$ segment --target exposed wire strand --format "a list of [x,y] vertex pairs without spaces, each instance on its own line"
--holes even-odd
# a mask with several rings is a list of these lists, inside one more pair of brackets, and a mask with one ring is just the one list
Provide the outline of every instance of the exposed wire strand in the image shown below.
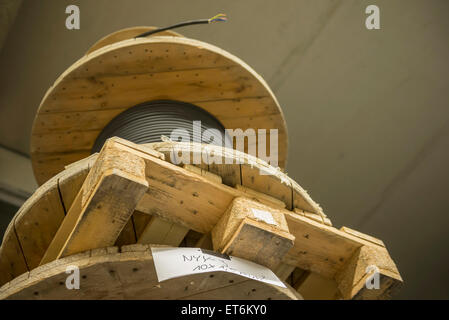
[[148,31],[137,36],[135,37],[137,38],[146,37],[150,35],[164,31],[182,27],[190,25],[201,24],[208,24],[218,22],[225,22],[228,20],[226,14],[218,14],[213,17],[208,19],[202,19],[183,22],[170,26],[149,31]]

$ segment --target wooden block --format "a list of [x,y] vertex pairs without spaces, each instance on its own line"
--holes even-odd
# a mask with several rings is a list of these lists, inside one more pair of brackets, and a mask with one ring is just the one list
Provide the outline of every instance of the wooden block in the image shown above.
[[15,219],[13,219],[9,225],[5,233],[0,250],[0,256],[2,257],[0,260],[0,287],[6,283],[10,281],[16,277],[28,271],[28,267],[19,242],[16,234],[14,231],[14,227]]
[[222,183],[222,179],[221,176],[217,175],[206,170],[200,167],[188,164],[184,164],[182,167],[187,170],[189,170],[189,171],[200,175],[213,182],[220,184]]
[[212,231],[212,238],[214,250],[250,260],[273,269],[280,263],[282,258],[293,245],[294,237],[289,233],[287,224],[284,216],[281,211],[242,197],[237,197],[232,203]]
[[41,260],[56,233],[64,218],[65,214],[58,188],[58,175],[52,178],[36,190],[36,191],[23,205],[16,216],[14,225],[16,234],[27,263],[29,270],[31,270],[38,266]]
[[257,200],[269,206],[284,208],[286,207],[286,204],[282,201],[263,193],[254,190],[244,186],[240,185],[236,185],[235,188],[240,191],[244,192],[246,197],[250,198],[254,200]]
[[188,233],[189,229],[185,227],[163,219],[156,216],[153,216],[141,235],[138,240],[138,244],[155,244],[168,245],[177,247],[182,241],[186,235]]
[[58,181],[58,185],[62,200],[66,213],[71,206],[78,193],[82,186],[86,178],[91,167],[91,163],[94,163],[98,156],[98,153],[71,164],[65,167],[66,169],[60,175]]
[[[340,272],[335,277],[340,291],[344,299],[360,299],[364,300],[379,299],[388,299],[402,286],[402,279],[397,270],[396,266],[385,248],[377,245],[364,245],[358,249]],[[374,274],[373,265],[377,268],[379,279],[379,287],[370,289],[366,285],[367,280],[372,281]],[[371,283],[375,284],[375,280]]]
[[131,151],[120,147],[120,145],[111,138],[105,144],[83,185],[41,261],[41,265],[64,256],[95,248],[113,245],[132,214],[138,202],[148,188],[148,184],[145,179],[145,163],[142,158]]

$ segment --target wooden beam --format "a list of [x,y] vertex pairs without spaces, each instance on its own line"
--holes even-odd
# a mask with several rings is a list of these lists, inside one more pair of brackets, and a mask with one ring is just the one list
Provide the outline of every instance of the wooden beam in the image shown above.
[[242,197],[237,197],[211,232],[214,250],[250,260],[273,269],[277,267],[283,257],[293,245],[294,237],[288,231],[288,227],[283,214],[281,211]]
[[[388,299],[402,286],[402,279],[398,272],[395,264],[384,247],[375,245],[364,245],[358,249],[340,272],[335,277],[340,291],[345,299],[359,299],[363,300],[382,299]],[[375,285],[376,283],[372,277],[376,277],[375,272],[376,272],[379,280],[378,287],[368,287],[367,282],[373,281],[372,284]]]
[[61,225],[41,261],[41,265],[62,257],[95,248],[113,245],[133,212],[138,202],[148,188],[148,184],[145,179],[145,161],[130,148],[126,149],[121,147],[115,140],[111,139],[106,142]]

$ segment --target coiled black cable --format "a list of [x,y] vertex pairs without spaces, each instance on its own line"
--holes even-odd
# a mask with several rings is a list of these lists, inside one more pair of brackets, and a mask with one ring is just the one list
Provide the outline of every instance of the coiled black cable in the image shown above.
[[210,143],[218,145],[225,145],[225,141],[230,141],[230,137],[225,132],[223,125],[214,117],[204,110],[194,105],[189,103],[171,100],[159,100],[144,103],[131,108],[118,115],[110,121],[98,136],[92,149],[92,153],[99,152],[107,139],[114,136],[120,137],[135,143],[140,144],[161,141],[161,135],[172,137],[173,130],[178,129],[177,133],[178,141],[193,141],[193,121],[201,121],[201,134],[203,138],[204,131],[208,129],[216,129],[214,130],[208,130],[212,137],[209,141],[200,141],[204,143]]

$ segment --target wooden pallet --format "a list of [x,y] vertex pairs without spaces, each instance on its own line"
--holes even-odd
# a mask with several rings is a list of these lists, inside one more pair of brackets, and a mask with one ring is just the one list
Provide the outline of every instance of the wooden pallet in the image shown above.
[[[243,159],[242,163],[220,165],[203,163],[197,166],[186,165],[182,167],[172,164],[173,148],[185,150],[188,146],[168,141],[149,145],[136,145],[122,139],[112,138],[106,143],[100,154],[74,164],[39,188],[35,195],[21,208],[9,227],[0,250],[0,272],[2,284],[36,268],[40,264],[44,266],[58,259],[102,247],[140,243],[165,244],[173,246],[194,246],[226,252],[269,266],[284,280],[306,298],[336,299],[367,298],[387,298],[403,282],[382,241],[344,227],[339,230],[332,227],[321,209],[300,186],[283,173],[248,155],[212,146],[200,146],[189,155],[195,158],[194,151],[220,152],[223,158]],[[373,264],[378,267],[381,275],[381,289],[369,291],[363,284],[370,275],[365,272],[367,266]],[[252,208],[270,213],[276,223],[271,224],[257,218],[251,212],[241,208]],[[273,175],[260,175],[259,170],[269,171]],[[47,221],[44,228],[40,227],[43,221]]]

